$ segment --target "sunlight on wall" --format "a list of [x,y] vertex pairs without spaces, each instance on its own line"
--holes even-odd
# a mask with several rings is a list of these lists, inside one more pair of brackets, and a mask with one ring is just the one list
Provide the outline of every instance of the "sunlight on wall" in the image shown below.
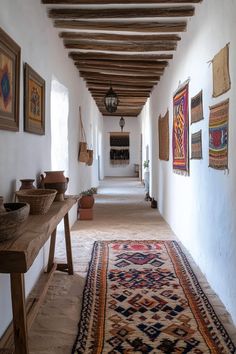
[[68,89],[57,81],[54,77],[51,85],[51,162],[52,170],[63,170],[66,177],[68,174],[68,124],[69,104],[69,100]]

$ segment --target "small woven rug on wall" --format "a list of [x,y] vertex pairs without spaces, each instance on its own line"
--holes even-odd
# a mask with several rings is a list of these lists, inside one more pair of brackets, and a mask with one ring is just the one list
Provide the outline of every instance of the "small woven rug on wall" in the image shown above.
[[212,61],[213,79],[213,97],[217,97],[226,92],[231,88],[231,84],[229,68],[229,44],[228,44],[218,52],[214,57]]
[[185,255],[176,241],[102,241],[95,242],[84,292],[79,332],[72,353],[100,354],[136,353],[169,354],[173,353],[216,354],[226,354],[235,353],[236,349],[227,332],[219,320],[201,287]]
[[160,114],[158,121],[158,129],[159,147],[159,159],[162,160],[168,161],[169,159],[169,112],[168,110],[163,118]]
[[191,159],[202,159],[202,130],[201,130],[197,132],[192,134],[191,137]]
[[174,172],[183,175],[189,175],[189,121],[188,102],[189,98],[188,96],[189,84],[189,80],[188,80],[180,86],[174,95],[173,100],[173,132],[172,139],[173,161],[173,168]]
[[202,93],[202,89],[198,94],[191,98],[191,124],[195,123],[203,119],[203,110]]
[[229,101],[228,99],[216,105],[210,107],[209,130],[209,167],[216,169],[223,170],[228,168],[228,127],[229,105]]

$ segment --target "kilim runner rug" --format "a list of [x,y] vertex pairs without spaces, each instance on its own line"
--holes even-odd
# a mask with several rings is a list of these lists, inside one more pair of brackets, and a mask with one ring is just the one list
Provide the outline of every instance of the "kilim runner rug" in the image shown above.
[[73,353],[99,354],[136,353],[151,353],[155,354],[168,353],[183,354],[187,353],[202,354],[212,353],[223,354],[236,353],[236,348],[217,316],[202,289],[186,257],[177,242],[173,241],[103,241],[95,243],[84,292],[82,310],[78,336],[74,345]]

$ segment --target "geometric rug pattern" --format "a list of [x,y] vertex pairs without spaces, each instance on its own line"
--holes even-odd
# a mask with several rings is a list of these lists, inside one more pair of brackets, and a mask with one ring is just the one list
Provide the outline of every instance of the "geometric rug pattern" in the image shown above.
[[184,353],[204,354],[208,353],[223,354],[235,353],[236,349],[227,332],[219,320],[201,287],[185,255],[176,241],[101,241],[95,242],[84,291],[82,309],[78,335],[75,342],[72,353],[88,354],[149,353],[157,354]]

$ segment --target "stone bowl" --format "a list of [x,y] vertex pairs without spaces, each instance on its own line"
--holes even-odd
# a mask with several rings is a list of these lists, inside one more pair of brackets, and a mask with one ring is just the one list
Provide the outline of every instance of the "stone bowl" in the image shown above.
[[1,212],[0,215],[0,242],[8,240],[17,237],[20,231],[20,227],[19,227],[27,218],[29,214],[30,208],[29,204],[20,202],[18,203],[4,203],[4,206],[6,210],[6,212]]

